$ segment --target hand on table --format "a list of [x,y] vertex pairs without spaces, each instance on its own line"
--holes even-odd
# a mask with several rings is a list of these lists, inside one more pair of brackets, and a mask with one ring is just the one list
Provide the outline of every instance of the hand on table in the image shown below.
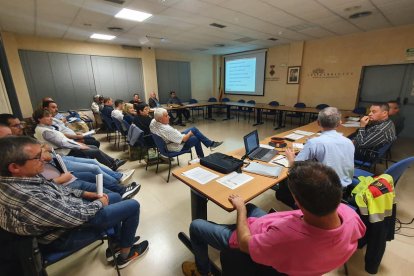
[[236,209],[243,208],[245,207],[245,202],[243,198],[238,195],[234,194],[231,194],[228,199]]

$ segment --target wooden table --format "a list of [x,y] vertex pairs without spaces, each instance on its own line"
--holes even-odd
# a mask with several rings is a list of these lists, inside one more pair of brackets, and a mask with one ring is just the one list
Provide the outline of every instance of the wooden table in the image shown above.
[[[191,188],[191,198],[192,218],[193,220],[198,218],[207,219],[207,201],[210,200],[225,210],[230,212],[234,210],[234,208],[228,200],[229,195],[234,194],[238,194],[247,202],[251,200],[270,188],[276,185],[286,177],[288,169],[284,168],[278,178],[272,178],[245,172],[243,172],[254,177],[254,179],[239,187],[233,190],[228,188],[214,180],[203,185],[183,175],[184,172],[197,167],[201,167],[214,173],[219,175],[219,179],[225,175],[215,171],[214,171],[199,164],[194,164],[175,169],[172,173],[175,177]],[[316,122],[314,122],[307,125],[274,135],[278,137],[283,137],[291,133],[296,130],[302,130],[316,133],[312,136],[306,136],[296,141],[298,143],[305,143],[307,139],[318,136],[316,135],[320,129]],[[356,128],[350,128],[339,126],[337,131],[343,133],[344,136],[349,136],[355,132]],[[243,148],[233,151],[227,154],[240,159],[245,153],[245,149]],[[267,137],[260,142],[263,144],[270,142],[271,137]],[[288,147],[291,147],[291,142],[287,141]],[[283,149],[275,148],[281,152],[285,151]]]

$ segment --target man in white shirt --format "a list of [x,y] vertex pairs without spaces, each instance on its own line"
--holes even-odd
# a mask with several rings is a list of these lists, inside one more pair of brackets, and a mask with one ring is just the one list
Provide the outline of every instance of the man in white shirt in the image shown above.
[[211,140],[203,135],[198,129],[194,127],[187,129],[181,133],[169,125],[169,116],[167,110],[163,108],[157,108],[154,112],[154,118],[151,122],[150,127],[151,132],[159,136],[166,142],[168,150],[173,151],[180,151],[184,149],[189,149],[194,146],[197,154],[199,158],[204,156],[203,150],[201,144],[201,143],[213,150],[224,142],[216,142]]
[[124,116],[122,110],[123,110],[124,102],[124,101],[119,99],[115,101],[115,107],[113,111],[111,113],[111,117],[118,120],[118,121],[122,121]]

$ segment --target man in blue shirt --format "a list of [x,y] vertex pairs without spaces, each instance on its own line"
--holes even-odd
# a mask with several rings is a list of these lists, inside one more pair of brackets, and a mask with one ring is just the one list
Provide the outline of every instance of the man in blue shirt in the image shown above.
[[[308,140],[303,149],[295,158],[294,150],[286,149],[285,153],[291,167],[295,161],[315,160],[324,164],[335,170],[339,177],[343,188],[347,187],[352,181],[354,169],[354,157],[355,147],[351,140],[336,131],[336,128],[341,124],[341,115],[338,109],[334,107],[327,107],[319,112],[317,121],[322,130],[320,136]],[[289,205],[294,202],[288,190],[286,194],[283,193],[284,188],[282,183],[277,193],[277,198],[285,203]]]

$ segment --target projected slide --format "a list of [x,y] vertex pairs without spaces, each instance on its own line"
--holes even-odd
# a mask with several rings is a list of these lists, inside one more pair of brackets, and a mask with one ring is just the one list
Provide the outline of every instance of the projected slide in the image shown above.
[[239,59],[233,60],[226,62],[226,67],[225,86],[227,91],[250,92],[255,92],[256,78],[256,58],[246,58],[244,59]]
[[264,82],[266,58],[266,49],[252,51],[232,54],[224,55],[224,93],[227,94],[252,96],[264,96]]

